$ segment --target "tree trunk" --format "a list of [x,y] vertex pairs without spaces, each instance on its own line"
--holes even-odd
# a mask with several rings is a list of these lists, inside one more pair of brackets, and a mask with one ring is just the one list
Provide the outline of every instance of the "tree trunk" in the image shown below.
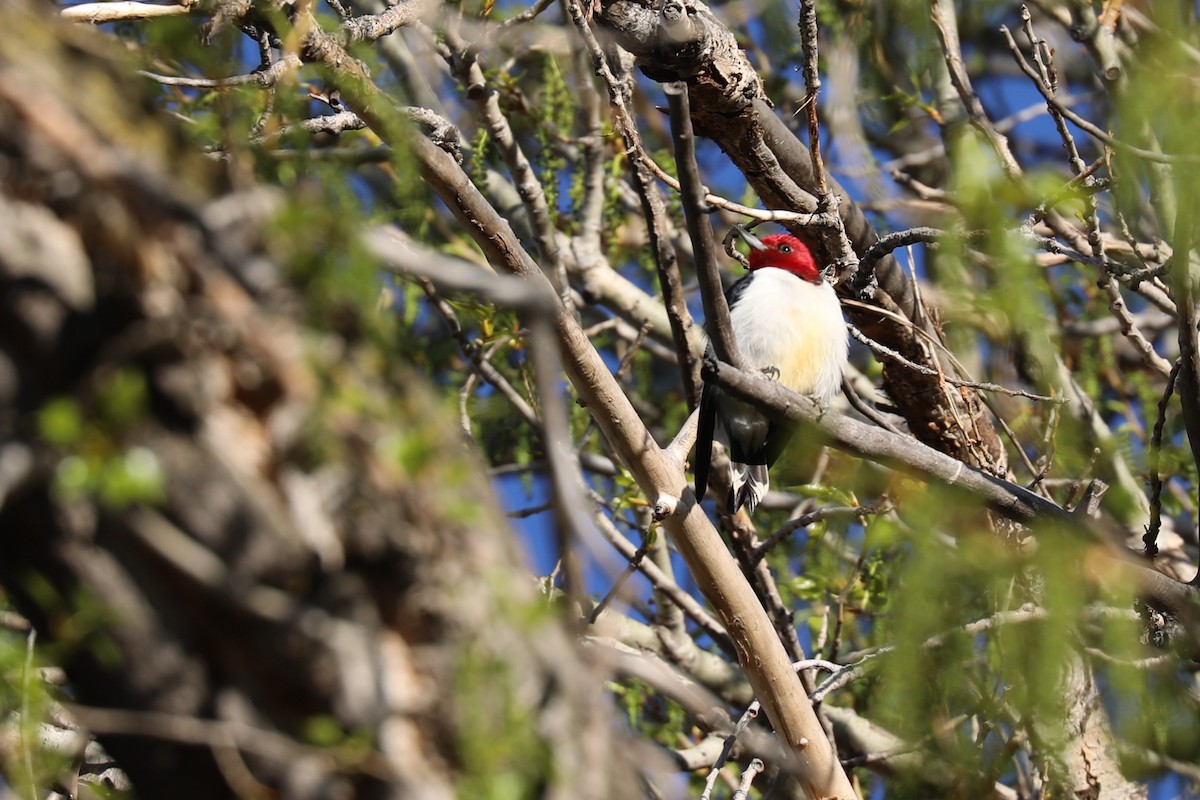
[[522,796],[599,799],[640,795],[642,770],[658,767],[654,753],[633,754],[601,686],[603,680],[530,580],[482,469],[424,380],[387,350],[386,321],[329,300],[316,327],[301,325],[306,303],[267,244],[291,234],[270,221],[286,198],[244,183],[236,194],[223,189],[214,162],[184,155],[184,142],[150,114],[100,37],[85,28],[56,24],[24,1],[8,8],[0,39],[0,461],[7,465],[0,501],[0,579],[11,601],[58,650],[82,721],[126,769],[141,797],[208,798],[229,796],[448,798],[471,795],[488,782],[503,781]]

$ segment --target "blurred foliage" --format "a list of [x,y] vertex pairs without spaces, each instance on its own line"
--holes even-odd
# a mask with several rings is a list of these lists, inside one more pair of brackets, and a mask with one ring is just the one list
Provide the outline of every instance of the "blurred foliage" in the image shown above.
[[[1080,575],[1100,568],[1094,549],[1061,529],[1009,534],[974,500],[818,447],[803,434],[774,471],[774,484],[792,491],[800,508],[885,506],[823,520],[784,538],[766,557],[783,603],[816,656],[868,655],[861,678],[825,702],[850,707],[909,742],[955,776],[962,797],[978,796],[994,781],[1042,768],[1017,751],[1051,752],[1064,737],[1064,681],[1083,664],[1093,674],[1120,741],[1187,761],[1200,757],[1194,667],[1167,660],[1149,667],[1130,613],[1132,587],[1094,589]],[[1021,227],[1049,200],[1063,217],[1086,224],[1089,198],[1071,179],[1057,139],[1012,129],[1017,152],[1043,154],[1015,181],[976,129],[947,122],[945,67],[925,3],[830,0],[817,4],[824,37],[853,51],[861,74],[852,105],[869,151],[881,162],[946,147],[946,154],[913,161],[911,174],[947,192],[942,207],[890,212],[893,191],[866,209],[888,230],[932,222],[947,232],[935,246],[920,248],[917,271],[936,300],[949,349],[982,379],[1063,398],[1066,372],[1114,435],[1101,442],[1090,423],[1052,404],[994,395],[988,400],[1015,432],[1008,450],[1018,482],[1029,483],[1021,453],[1041,468],[1053,499],[1069,505],[1092,476],[1110,479],[1118,462],[1141,481],[1163,381],[1122,361],[1122,341],[1107,337],[1072,337],[1066,327],[1112,316],[1094,266],[1044,263]],[[489,465],[518,468],[527,485],[545,480],[542,442],[497,389],[472,376],[472,347],[536,410],[537,404],[519,315],[479,300],[442,296],[468,349],[418,283],[382,273],[355,240],[364,223],[394,222],[421,243],[480,264],[485,258],[403,153],[351,166],[326,155],[379,144],[367,131],[313,137],[295,123],[335,110],[312,95],[325,91],[324,74],[309,68],[266,93],[251,86],[199,89],[153,86],[153,103],[199,148],[222,149],[221,178],[234,189],[257,180],[278,188],[282,210],[262,234],[304,299],[299,313],[319,334],[307,348],[370,346],[322,373],[317,415],[303,439],[313,465],[341,458],[333,431],[343,420],[385,420],[394,411],[380,395],[362,392],[354,374],[428,375],[448,408],[461,402],[473,436]],[[136,429],[148,402],[145,375],[129,368],[104,377],[86,399],[55,397],[36,416],[38,436],[60,453],[54,485],[63,500],[88,498],[115,508],[162,500],[162,477],[151,451],[136,445]],[[549,45],[503,51],[484,61],[485,77],[542,183],[557,233],[579,233],[588,131],[576,53]],[[1120,138],[1177,153],[1197,152],[1196,26],[1181,4],[1160,3],[1161,22],[1110,88],[1059,56],[1071,90],[1106,94],[1079,107]],[[452,710],[464,729],[462,797],[539,797],[549,761],[519,681],[487,652],[471,652],[454,667],[460,699]],[[1105,157],[1108,183],[1090,190],[1104,228],[1189,251],[1193,242],[1175,243],[1177,215],[1197,207],[1195,166],[1163,165],[1119,148]],[[203,45],[192,19],[170,18],[114,28],[147,70],[180,75],[235,76],[258,58],[254,43],[232,28]],[[653,295],[658,288],[640,214],[624,185],[628,162],[607,120],[598,145],[603,156],[602,252],[621,275]],[[1019,27],[1013,3],[958,3],[967,68],[997,118],[1036,98],[1012,77],[1010,56],[996,41],[997,24]],[[769,3],[739,31],[780,109],[797,109],[803,94],[794,8]],[[642,346],[622,374],[623,385],[660,441],[668,441],[687,417],[677,368]],[[630,726],[664,747],[684,747],[703,734],[696,720],[647,684],[623,680],[611,689]],[[372,443],[383,464],[424,480],[431,493],[465,479],[438,459],[452,443],[443,432],[392,431]],[[1175,413],[1166,422],[1160,470],[1176,490],[1163,494],[1163,513],[1183,532],[1195,528],[1197,469]],[[427,78],[463,130],[464,169],[484,188],[490,171],[507,174],[499,152],[460,87],[433,70]],[[0,711],[5,718],[27,703],[23,732],[45,711],[45,689],[27,680],[25,640],[0,627]],[[610,515],[631,528],[648,501],[620,465],[614,476],[588,476]],[[636,107],[647,150],[668,173],[676,172],[656,93]],[[614,371],[632,344],[611,330],[612,309],[586,304],[579,313]],[[869,792],[884,784],[888,798],[927,796],[926,775],[878,776],[858,771]],[[752,191],[712,151],[701,149],[705,179],[752,203]],[[586,454],[609,455],[585,408],[570,404],[570,433]],[[320,746],[354,748],[362,742],[327,718],[314,718],[307,733]],[[412,94],[371,47],[353,50],[397,97]],[[1104,509],[1121,520],[1138,518],[1142,504],[1115,484]],[[516,5],[486,1],[462,6],[471,18],[501,19],[518,12]],[[755,520],[761,540],[787,523],[790,511],[760,512]],[[26,751],[17,750],[4,766],[15,788],[24,791]],[[40,785],[62,765],[36,756],[34,782]],[[859,349],[855,365],[877,380],[881,364]],[[1102,157],[1094,143],[1076,135],[1087,162]],[[1173,358],[1172,332],[1155,341],[1164,356]],[[666,194],[675,226],[683,228],[678,199]],[[1149,303],[1127,289],[1131,312],[1145,311]],[[321,5],[323,26],[337,20]],[[84,639],[87,618],[72,621]]]
[[[0,625],[0,733],[5,745],[0,748],[0,767],[6,780],[20,797],[37,796],[40,787],[54,784],[67,767],[69,759],[45,746],[41,726],[49,723],[51,699],[47,684],[42,680],[40,670],[45,664],[35,650],[36,636],[6,625]],[[0,593],[0,614],[12,614],[2,593]]]
[[688,715],[681,707],[641,680],[632,679],[621,683],[612,683],[609,687],[613,693],[617,704],[626,717],[631,728],[642,732],[648,739],[668,748],[679,746],[687,741],[690,734]]
[[153,451],[130,441],[129,435],[145,413],[147,405],[147,391],[144,373],[132,368],[123,368],[112,373],[100,382],[86,408],[73,398],[61,397],[47,402],[38,413],[37,424],[40,437],[64,453],[56,468],[54,487],[61,500],[68,501],[94,495],[104,506],[118,509],[133,504],[154,504],[163,498],[164,488],[161,468]]

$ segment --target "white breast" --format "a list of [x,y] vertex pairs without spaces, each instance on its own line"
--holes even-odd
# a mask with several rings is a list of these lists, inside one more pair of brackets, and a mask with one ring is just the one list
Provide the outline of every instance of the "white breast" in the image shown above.
[[832,287],[825,283],[815,285],[781,269],[765,267],[755,271],[749,285],[730,312],[733,332],[742,355],[750,365],[760,369],[772,366],[779,370],[779,381],[798,393],[805,394],[825,406],[839,390],[848,352],[847,334],[840,304]]

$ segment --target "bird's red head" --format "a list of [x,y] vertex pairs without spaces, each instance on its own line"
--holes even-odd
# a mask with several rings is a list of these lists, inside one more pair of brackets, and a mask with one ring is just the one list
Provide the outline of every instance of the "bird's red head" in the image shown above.
[[821,283],[822,277],[811,251],[802,241],[790,234],[771,234],[757,241],[750,239],[749,267],[751,271],[765,267],[774,267],[788,271],[811,283]]

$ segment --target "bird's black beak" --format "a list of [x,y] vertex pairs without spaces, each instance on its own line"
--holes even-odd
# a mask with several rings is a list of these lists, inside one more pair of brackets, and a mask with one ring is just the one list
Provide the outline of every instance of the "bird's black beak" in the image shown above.
[[740,226],[733,226],[736,233],[752,248],[758,250],[762,250],[766,249],[766,245],[756,236]]

